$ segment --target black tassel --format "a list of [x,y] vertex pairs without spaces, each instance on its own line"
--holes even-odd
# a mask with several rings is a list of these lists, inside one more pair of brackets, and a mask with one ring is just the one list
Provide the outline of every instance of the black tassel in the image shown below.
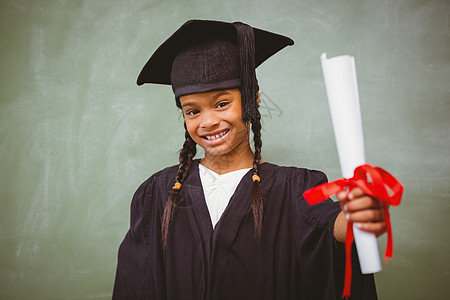
[[254,31],[252,27],[246,24],[240,22],[236,22],[232,24],[235,26],[237,39],[237,46],[240,63],[241,92],[242,110],[242,118],[244,122],[255,120],[259,115],[258,105],[256,100],[257,98],[258,87],[255,68],[255,42]]

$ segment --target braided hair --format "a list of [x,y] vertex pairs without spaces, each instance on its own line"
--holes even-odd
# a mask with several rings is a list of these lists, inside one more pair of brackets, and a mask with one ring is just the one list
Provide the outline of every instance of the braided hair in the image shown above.
[[251,203],[254,221],[255,236],[258,240],[262,234],[264,207],[264,200],[260,184],[259,170],[259,166],[261,162],[261,149],[262,145],[261,136],[261,126],[260,117],[251,121],[253,135],[254,149],[253,174],[253,186],[251,199]]
[[188,132],[185,124],[184,123],[185,131],[185,141],[183,147],[180,151],[179,162],[180,162],[176,178],[176,182],[166,204],[163,214],[162,219],[162,230],[161,228],[163,250],[166,248],[170,227],[173,220],[175,209],[178,204],[179,196],[179,192],[181,185],[185,180],[188,176],[190,167],[197,150],[195,141],[191,137]]

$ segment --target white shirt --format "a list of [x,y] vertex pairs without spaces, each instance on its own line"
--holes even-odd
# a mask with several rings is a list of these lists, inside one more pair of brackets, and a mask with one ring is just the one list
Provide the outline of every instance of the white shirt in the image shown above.
[[212,224],[214,228],[225,210],[230,200],[230,199],[244,175],[250,170],[250,168],[242,169],[220,175],[200,164],[199,165],[199,172],[205,198],[211,219]]

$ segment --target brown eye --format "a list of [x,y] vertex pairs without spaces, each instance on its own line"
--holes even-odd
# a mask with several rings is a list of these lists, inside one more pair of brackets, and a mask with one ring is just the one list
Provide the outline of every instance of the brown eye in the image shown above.
[[219,108],[222,108],[228,105],[230,103],[226,102],[221,102],[217,104],[218,109]]
[[186,115],[191,115],[192,116],[197,114],[200,112],[197,110],[188,110],[186,113]]

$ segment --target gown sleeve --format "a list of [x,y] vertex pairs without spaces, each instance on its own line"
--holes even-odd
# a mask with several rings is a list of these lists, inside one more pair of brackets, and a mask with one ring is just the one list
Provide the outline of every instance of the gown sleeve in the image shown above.
[[[296,169],[291,177],[296,182],[293,182],[296,197],[293,206],[294,238],[299,259],[301,279],[301,289],[302,299],[341,299],[343,288],[345,268],[345,246],[334,238],[334,221],[340,211],[339,204],[330,199],[310,206],[302,196],[303,192],[310,188],[327,181],[325,174],[319,171]],[[361,274],[355,247],[352,252],[352,264],[353,274],[352,278],[351,299],[377,299],[376,290],[372,273],[368,275]]]
[[135,193],[131,204],[130,227],[124,239],[119,248],[116,275],[112,299],[165,299],[164,274],[162,263],[162,253],[160,245],[160,204],[156,201],[157,187],[157,181],[154,175],[146,181],[139,187]]

